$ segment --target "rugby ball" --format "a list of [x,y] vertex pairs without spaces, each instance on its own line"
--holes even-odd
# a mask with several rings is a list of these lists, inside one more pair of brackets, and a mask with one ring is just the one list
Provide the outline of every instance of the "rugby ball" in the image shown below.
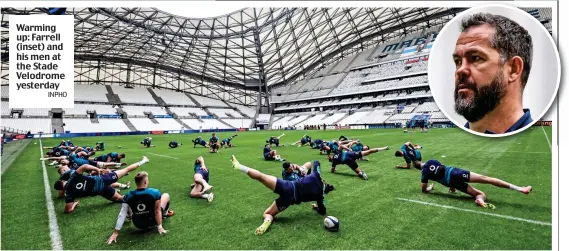
[[339,230],[339,224],[340,224],[337,218],[333,216],[327,216],[324,220],[324,227],[328,230],[334,232]]

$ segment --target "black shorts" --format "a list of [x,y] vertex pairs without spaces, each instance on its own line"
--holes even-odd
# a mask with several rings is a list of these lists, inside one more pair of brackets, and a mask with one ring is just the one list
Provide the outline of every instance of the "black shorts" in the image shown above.
[[[134,226],[139,229],[142,230],[157,226],[157,224],[153,214],[151,218],[137,218],[137,217],[133,215],[132,221]],[[168,202],[167,208],[161,208],[162,214],[162,218],[165,218],[165,215],[167,215],[169,208],[169,204]]]
[[102,190],[100,195],[107,199],[107,200],[112,201],[113,201],[113,197],[116,192],[117,191],[113,188],[107,185],[108,186],[104,186]]
[[134,216],[132,219],[133,225],[137,228],[142,230],[145,229],[153,227],[157,225],[155,220],[154,217],[150,218],[138,218]]
[[268,161],[272,160],[276,160],[275,159],[274,157],[269,154],[271,153],[266,153],[268,154],[264,154],[264,159]]
[[112,172],[105,174],[104,174],[100,176],[102,180],[105,185],[105,186],[109,186],[114,183],[118,181],[118,175],[114,172],[116,171],[112,171]]
[[297,204],[299,203],[295,203],[296,199],[295,190],[295,183],[291,181],[287,181],[280,179],[277,178],[277,181],[274,192],[280,196],[275,201],[277,207],[279,211],[283,211],[293,204]]
[[200,170],[196,171],[196,174],[200,174],[205,181],[209,183],[209,173],[210,172],[206,171],[199,169]]
[[346,157],[343,162],[344,164],[348,166],[353,170],[357,169],[359,167],[356,161],[358,159],[362,158],[363,155],[362,155],[361,151],[357,151],[359,152],[347,152]]
[[468,181],[469,183],[470,175],[470,171],[461,169],[459,168],[453,168],[450,172],[450,178],[449,187],[455,188],[460,191],[466,193],[467,193]]
[[106,162],[107,159],[104,158],[107,156],[102,155],[104,156],[99,156],[95,158],[94,157],[94,161],[99,162]]

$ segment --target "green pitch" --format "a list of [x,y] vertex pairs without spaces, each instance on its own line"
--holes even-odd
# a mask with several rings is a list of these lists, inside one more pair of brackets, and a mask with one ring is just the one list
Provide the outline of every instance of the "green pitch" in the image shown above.
[[[275,148],[282,157],[299,164],[319,159],[323,166],[323,178],[338,189],[327,196],[328,215],[337,217],[341,224],[339,233],[330,233],[323,228],[323,217],[312,211],[309,203],[292,206],[278,216],[265,235],[256,237],[253,232],[262,222],[262,213],[277,196],[258,182],[231,167],[228,156],[234,154],[241,163],[280,178],[282,168],[280,162],[270,162],[262,160],[262,148],[266,139],[271,135],[280,136],[280,131],[244,132],[232,141],[238,147],[221,150],[219,154],[210,154],[206,148],[198,147],[194,149],[191,140],[196,134],[152,135],[155,148],[140,149],[140,141],[144,136],[88,137],[71,139],[77,145],[93,145],[98,141],[104,141],[108,151],[124,152],[128,163],[139,161],[144,154],[151,161],[137,170],[148,171],[150,186],[171,194],[171,207],[176,213],[174,217],[166,219],[163,225],[170,232],[160,237],[155,229],[144,232],[136,231],[131,222],[127,222],[119,234],[118,243],[109,246],[104,243],[113,231],[121,204],[113,204],[101,197],[83,198],[75,213],[63,214],[64,200],[53,198],[64,249],[258,249],[544,249],[551,249],[552,227],[511,219],[457,210],[464,209],[548,223],[552,221],[551,153],[547,138],[551,139],[551,127],[534,127],[527,131],[505,139],[491,139],[474,136],[459,129],[434,129],[427,133],[403,133],[399,130],[307,131],[313,139],[337,139],[342,134],[350,138],[358,138],[373,147],[389,146],[390,150],[371,155],[368,162],[360,162],[360,167],[370,176],[368,181],[361,180],[347,166],[340,166],[333,175],[325,158],[307,147],[291,147],[290,143],[298,141],[305,131],[287,131],[281,142],[288,146]],[[33,140],[2,177],[1,249],[50,249],[50,234],[38,140]],[[444,164],[455,166],[502,179],[520,186],[533,185],[534,191],[529,195],[487,185],[473,185],[486,193],[489,201],[498,207],[494,211],[478,208],[470,197],[460,193],[450,195],[445,187],[436,184],[434,194],[423,194],[420,190],[420,170],[395,170],[395,165],[404,163],[403,158],[394,158],[394,151],[407,140],[422,145],[423,160],[438,159]],[[210,172],[210,184],[214,186],[215,200],[210,204],[206,200],[189,198],[189,187],[192,182],[194,159],[202,155]],[[54,196],[53,183],[58,177],[56,170],[48,166],[50,187]],[[172,139],[184,144],[179,149],[168,149],[167,144]],[[57,145],[58,139],[43,139],[43,146]],[[401,200],[397,198],[432,203],[427,205]],[[134,173],[120,180],[134,182]],[[233,133],[217,133],[221,139]],[[456,208],[442,208],[435,205],[451,206]],[[209,138],[209,134],[201,133],[202,137]]]

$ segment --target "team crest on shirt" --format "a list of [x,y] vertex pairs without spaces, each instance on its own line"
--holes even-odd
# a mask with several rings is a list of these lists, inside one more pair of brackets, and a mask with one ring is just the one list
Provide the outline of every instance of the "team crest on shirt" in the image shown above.
[[145,211],[146,207],[146,205],[144,204],[138,204],[137,206],[137,210],[140,212]]

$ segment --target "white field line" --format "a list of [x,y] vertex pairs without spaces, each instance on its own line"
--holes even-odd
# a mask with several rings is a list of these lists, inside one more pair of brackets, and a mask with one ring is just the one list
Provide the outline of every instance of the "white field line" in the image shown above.
[[415,203],[421,204],[429,206],[439,207],[447,209],[453,209],[455,210],[467,212],[479,214],[496,217],[501,218],[518,221],[535,224],[540,225],[551,226],[552,224],[548,222],[544,222],[532,220],[521,218],[505,215],[496,214],[492,213],[485,212],[473,210],[460,208],[456,207],[443,205],[432,203],[415,200],[408,199],[402,198],[397,198],[398,200]]
[[[52,201],[51,186],[48,177],[46,167],[44,161],[41,161],[42,164],[44,183],[46,201],[46,205],[48,212],[49,223],[51,244],[52,250],[63,250],[63,246],[55,212],[53,200]],[[43,156],[43,146],[40,138],[40,152],[42,158]]]
[[164,155],[152,153],[148,153],[156,156],[157,156],[173,159],[180,159],[175,157]]
[[541,127],[543,132],[548,143],[548,145],[550,149],[551,151],[552,149],[552,144],[550,140],[549,139],[549,138],[544,129],[542,125]]

